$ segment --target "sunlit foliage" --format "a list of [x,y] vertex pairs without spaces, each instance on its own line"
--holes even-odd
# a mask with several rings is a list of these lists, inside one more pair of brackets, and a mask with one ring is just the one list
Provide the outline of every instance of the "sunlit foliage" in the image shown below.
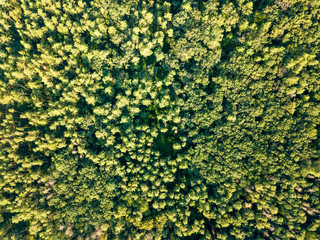
[[320,2],[316,0],[169,0],[117,0],[0,0],[0,239],[47,239],[51,240],[72,239],[256,239],[320,239],[319,195],[320,165]]

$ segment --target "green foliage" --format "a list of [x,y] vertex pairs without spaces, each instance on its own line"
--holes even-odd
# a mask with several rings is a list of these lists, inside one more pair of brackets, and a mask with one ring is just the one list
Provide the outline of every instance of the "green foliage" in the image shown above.
[[54,0],[10,0],[0,2],[0,239],[257,239],[320,239],[319,199],[320,157],[320,47],[319,0],[268,0],[258,1],[238,0],[178,1],[152,0],[148,1]]

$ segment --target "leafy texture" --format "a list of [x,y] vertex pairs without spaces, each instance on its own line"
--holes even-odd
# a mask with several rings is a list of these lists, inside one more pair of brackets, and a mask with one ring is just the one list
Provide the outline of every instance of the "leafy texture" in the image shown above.
[[320,3],[316,0],[242,0],[172,1],[156,0],[144,1],[60,0],[10,0],[0,2],[0,238],[5,239],[281,239],[320,239],[319,199],[320,161],[320,52]]

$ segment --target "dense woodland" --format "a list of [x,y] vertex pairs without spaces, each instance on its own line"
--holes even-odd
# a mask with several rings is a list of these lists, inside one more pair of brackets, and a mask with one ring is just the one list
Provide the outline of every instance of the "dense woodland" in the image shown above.
[[315,0],[45,0],[0,0],[0,239],[9,240],[87,240],[91,239],[112,240],[147,240],[264,239],[281,240],[285,239],[320,240],[320,0]]

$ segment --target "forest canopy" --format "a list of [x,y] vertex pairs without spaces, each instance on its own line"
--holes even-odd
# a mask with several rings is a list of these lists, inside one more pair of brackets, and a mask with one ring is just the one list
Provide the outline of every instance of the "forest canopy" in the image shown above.
[[145,240],[266,239],[276,240],[285,239],[320,239],[320,10],[320,0],[68,0],[0,0],[0,238],[5,240],[122,239],[130,240],[141,239]]

